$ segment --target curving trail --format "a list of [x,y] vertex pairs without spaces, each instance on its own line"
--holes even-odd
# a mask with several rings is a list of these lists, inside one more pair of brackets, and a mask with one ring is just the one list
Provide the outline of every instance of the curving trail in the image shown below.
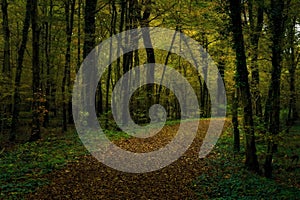
[[[38,189],[35,194],[30,194],[26,199],[196,199],[196,195],[191,188],[193,180],[208,168],[204,162],[198,158],[198,153],[209,122],[208,120],[201,120],[197,136],[191,146],[182,157],[170,165],[160,170],[142,174],[130,174],[114,170],[97,161],[93,156],[83,156],[80,160],[69,163],[64,169],[47,175],[47,177],[50,181],[50,184]],[[172,138],[178,129],[178,125],[172,126],[165,126],[161,132],[151,138],[145,139],[139,139],[135,138],[114,142],[119,146],[125,149],[131,150],[135,152],[149,152],[161,147],[168,143]],[[225,128],[229,126],[229,123],[226,123]],[[189,124],[194,122],[185,122]]]

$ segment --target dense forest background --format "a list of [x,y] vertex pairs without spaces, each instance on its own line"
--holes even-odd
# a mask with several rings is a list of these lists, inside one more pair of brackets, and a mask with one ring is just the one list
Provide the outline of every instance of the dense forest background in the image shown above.
[[[299,91],[300,29],[300,2],[296,0],[216,0],[212,1],[204,0],[161,0],[157,1],[147,0],[22,0],[1,0],[0,63],[0,145],[3,152],[12,145],[28,141],[34,142],[50,134],[62,134],[74,129],[72,110],[72,91],[76,74],[84,59],[95,46],[115,34],[138,27],[162,27],[182,32],[197,41],[209,53],[219,70],[226,88],[228,120],[232,121],[233,152],[238,153],[241,148],[245,148],[243,161],[248,169],[271,178],[273,157],[278,150],[278,145],[283,137],[289,137],[289,128],[299,119]],[[175,69],[189,81],[196,93],[200,108],[197,114],[202,118],[210,118],[210,95],[203,79],[191,64],[177,55],[157,49],[140,49],[124,55],[112,63],[99,82],[96,95],[96,109],[100,124],[107,130],[119,131],[113,119],[111,107],[113,89],[123,74],[139,65],[147,63],[159,63],[168,65]],[[146,85],[136,91],[130,101],[130,109],[132,117],[137,124],[145,124],[149,122],[148,110],[152,104],[159,103],[165,107],[168,121],[180,119],[180,106],[173,92],[165,87],[157,85]],[[257,144],[262,138],[265,149],[263,155],[257,155]],[[142,75],[136,69],[132,77],[136,80]],[[291,153],[290,157],[294,160],[299,159],[298,155]],[[210,69],[204,68],[203,73],[205,77]],[[147,31],[142,35],[147,38]],[[242,137],[246,143],[241,142]]]

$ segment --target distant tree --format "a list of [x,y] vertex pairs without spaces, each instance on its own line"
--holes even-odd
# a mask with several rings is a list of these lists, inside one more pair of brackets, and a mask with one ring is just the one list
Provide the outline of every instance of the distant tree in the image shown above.
[[[53,85],[53,81],[51,75],[51,70],[53,67],[53,62],[51,58],[50,58],[52,51],[51,46],[52,48],[52,43],[51,39],[52,37],[53,9],[53,0],[50,0],[49,5],[47,0],[45,3],[43,9],[44,18],[46,18],[46,20],[44,20],[43,29],[43,41],[44,47],[43,52],[42,50],[45,60],[46,69],[45,71],[46,75],[45,92],[46,97],[45,108],[48,112],[45,113],[44,122],[43,126],[46,127],[49,125],[50,119],[49,117],[50,105],[54,104],[53,100],[51,97],[51,85]],[[49,10],[48,12],[48,8],[49,6]]]
[[299,14],[296,10],[292,10],[288,17],[287,23],[286,34],[284,57],[285,57],[288,68],[289,74],[289,95],[288,112],[287,125],[292,125],[293,122],[298,118],[298,114],[296,106],[297,103],[296,99],[296,69],[300,59],[300,55],[298,51],[297,52],[297,47],[299,40],[298,36],[297,35],[297,14]]

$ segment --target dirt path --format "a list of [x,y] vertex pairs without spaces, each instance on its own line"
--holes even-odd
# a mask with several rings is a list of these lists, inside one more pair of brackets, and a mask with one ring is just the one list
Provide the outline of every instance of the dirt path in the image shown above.
[[[91,156],[86,156],[79,160],[68,164],[64,169],[47,175],[47,177],[50,181],[50,184],[41,188],[34,194],[29,194],[28,199],[193,199],[197,198],[191,188],[192,181],[204,171],[207,167],[204,161],[199,160],[198,155],[203,136],[210,121],[201,121],[197,136],[190,148],[182,157],[170,165],[160,170],[142,174],[131,174],[118,171],[108,167],[101,163]],[[171,139],[178,128],[178,125],[170,127],[166,127],[158,134],[150,139],[135,139],[137,138],[115,142],[121,147],[127,149],[135,149],[139,152],[146,152],[161,147]]]

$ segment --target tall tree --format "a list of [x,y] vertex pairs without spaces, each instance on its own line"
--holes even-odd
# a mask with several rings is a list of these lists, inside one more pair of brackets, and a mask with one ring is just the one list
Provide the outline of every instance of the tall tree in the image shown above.
[[[71,63],[69,63],[69,66],[67,72],[68,77],[67,80],[68,99],[68,122],[69,124],[73,124],[74,122],[73,123],[72,106],[72,98],[71,94],[72,90],[71,85]],[[70,30],[68,35],[70,35],[72,37],[73,28],[74,24],[74,20],[75,6],[76,0],[72,0],[74,1],[71,1],[71,6],[70,21],[69,26]],[[68,42],[72,40],[69,37]],[[71,46],[71,41],[70,44]],[[70,54],[71,56],[71,51]]]
[[286,40],[286,44],[287,46],[285,50],[285,54],[284,54],[287,61],[288,68],[289,74],[289,94],[290,92],[289,105],[288,112],[287,125],[291,125],[295,119],[296,120],[298,118],[298,114],[296,106],[296,83],[295,85],[296,79],[296,68],[299,62],[299,57],[300,59],[299,53],[297,53],[297,46],[296,29],[297,17],[294,13],[292,15],[288,17],[287,27],[286,36],[287,34]]
[[[264,15],[264,0],[250,0],[248,1],[249,13],[250,35],[250,53],[251,61],[250,59],[251,77],[251,87],[252,93],[253,99],[252,97],[254,108],[254,114],[258,117],[262,117],[262,113],[261,96],[259,88],[260,87],[258,61],[258,49],[261,32],[262,32]],[[256,14],[254,14],[255,10],[256,8]]]
[[[272,62],[272,66],[271,79],[269,87],[268,97],[265,108],[265,123],[270,134],[273,136],[278,134],[280,130],[280,89],[282,62],[283,45],[283,41],[285,29],[285,23],[286,19],[285,12],[285,7],[288,8],[290,0],[285,1],[281,0],[271,0],[270,7],[268,11],[269,24],[269,28],[271,36],[271,46],[272,54],[271,58]],[[265,176],[269,178],[272,176],[272,164],[273,154],[277,147],[272,138],[268,142],[267,152],[266,159],[264,165]]]
[[233,37],[235,52],[236,52],[237,84],[240,90],[241,96],[241,101],[243,108],[243,121],[244,119],[243,128],[245,133],[246,143],[246,160],[245,164],[248,169],[258,172],[259,170],[259,166],[257,157],[256,152],[255,137],[254,137],[252,104],[251,97],[250,89],[248,79],[248,72],[246,62],[245,50],[244,43],[244,39],[242,27],[241,12],[241,4],[240,0],[229,0],[230,17],[231,17]]
[[2,71],[4,75],[9,77],[11,76],[10,57],[10,32],[8,18],[8,14],[7,10],[8,8],[8,4],[7,0],[2,0],[1,5],[2,14],[3,18],[2,24],[4,35],[4,49],[3,66]]
[[[44,25],[44,52],[46,68],[46,80],[45,93],[46,97],[45,108],[48,111],[50,110],[50,105],[52,104],[51,100],[51,92],[52,78],[50,74],[51,69],[53,66],[52,62],[50,58],[51,54],[51,46],[52,30],[53,10],[53,0],[50,0],[50,6],[46,0],[44,11],[44,15],[46,16],[47,20],[45,20]],[[45,114],[43,127],[47,127],[50,121],[49,116],[49,112],[47,112]],[[48,5],[49,6],[49,13],[48,10]]]
[[[152,43],[150,35],[149,24],[152,6],[152,1],[150,0],[145,0],[145,9],[141,19],[141,27],[145,28],[142,34],[143,36],[144,45],[149,47],[147,48],[146,49],[147,59],[147,63],[150,64],[154,64],[155,62],[155,53],[153,48],[152,47]],[[154,96],[155,94],[154,85],[148,84],[147,87],[147,107],[149,108],[154,101]],[[147,72],[147,82],[153,82],[154,80],[154,68],[147,68],[149,69]]]
[[[112,36],[112,35],[116,33],[116,29],[117,15],[117,10],[115,2],[115,0],[114,0],[110,2],[111,6],[111,15],[112,15],[111,19],[110,36],[111,38]],[[105,105],[105,113],[107,114],[109,110],[109,98],[110,82],[112,69],[112,65],[110,64],[108,67],[108,72],[106,82],[106,88]],[[108,117],[106,117],[105,120],[105,128],[109,127],[108,126]],[[112,49],[112,44],[111,42],[110,51],[110,62],[108,63],[111,63]]]
[[[127,0],[122,0],[121,5],[121,14],[120,33],[125,27],[125,31],[130,30],[132,26],[130,18],[130,13],[132,13],[132,6],[133,6],[132,2],[126,1]],[[133,52],[129,52],[123,55],[123,74],[127,73],[130,69],[132,65],[133,61]],[[122,95],[124,100],[129,98],[128,95],[127,89],[129,88],[130,84],[130,80],[126,78],[125,77],[122,85],[124,93]],[[128,124],[128,117],[126,114],[126,106],[121,105],[122,107],[122,111],[121,109],[122,115],[122,120],[124,124]],[[131,35],[126,34],[124,39],[125,43],[130,44],[134,44],[135,40]]]
[[16,133],[18,125],[19,120],[19,116],[21,99],[20,94],[21,78],[23,66],[24,55],[28,38],[28,33],[29,31],[31,14],[32,0],[27,0],[26,5],[26,12],[24,21],[23,26],[22,35],[22,39],[21,44],[18,50],[17,66],[16,70],[15,81],[14,91],[13,98],[13,110],[12,121],[12,125],[9,138],[10,141],[14,141],[16,138]]
[[66,33],[67,40],[66,44],[65,63],[64,74],[62,82],[63,107],[63,131],[67,131],[67,124],[69,120],[69,123],[72,122],[72,105],[71,100],[69,96],[70,96],[71,79],[71,73],[70,75],[71,69],[71,48],[72,36],[74,20],[75,4],[75,0],[67,0],[63,3],[65,3],[65,13]]
[[81,64],[81,22],[80,24],[81,20],[81,14],[82,0],[78,0],[78,6],[77,11],[78,9],[77,16],[77,21],[78,19],[77,26],[78,33],[77,38],[77,64],[76,73],[79,68],[80,68]]
[[[84,17],[84,39],[83,54],[83,58],[85,59],[95,46],[95,39],[96,23],[95,19],[97,3],[97,0],[86,0],[85,2]],[[82,77],[87,80],[92,84],[95,81],[97,81],[93,79],[96,77],[92,76],[97,73],[96,70],[96,66],[90,66],[92,67],[88,70],[91,70],[91,76],[89,77]],[[93,105],[93,101],[96,99],[90,98],[95,95],[91,93],[91,88],[87,87],[88,88],[85,88],[86,92],[89,96],[89,102],[86,103],[90,106]],[[99,85],[98,90],[99,95],[100,93],[100,98],[97,100],[101,102],[97,105],[101,105],[100,109],[98,107],[98,112],[102,113],[102,88],[100,83]],[[92,120],[88,120],[89,124]],[[91,116],[89,114],[89,119],[90,119]]]
[[40,66],[39,47],[40,33],[40,29],[38,21],[38,0],[32,0],[31,13],[32,37],[32,88],[33,96],[32,117],[32,126],[31,135],[29,140],[31,141],[35,141],[41,138],[40,126],[42,110],[41,109],[41,101],[43,97],[42,92],[40,85]]
[[95,46],[95,28],[96,30],[95,18],[97,2],[97,0],[86,0],[85,2],[84,21],[84,31],[85,35],[84,38],[83,57],[85,58]]

